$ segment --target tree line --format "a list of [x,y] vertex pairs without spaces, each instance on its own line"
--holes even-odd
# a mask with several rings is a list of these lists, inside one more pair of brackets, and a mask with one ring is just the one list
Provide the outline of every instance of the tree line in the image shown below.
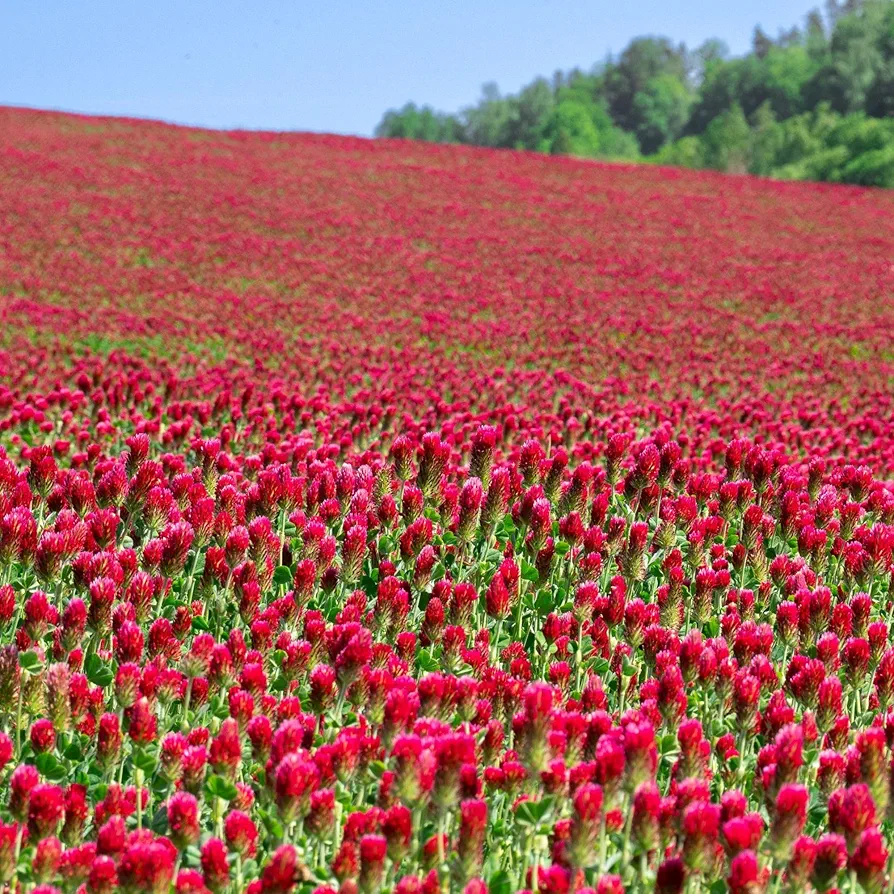
[[663,37],[636,37],[620,54],[584,71],[577,69],[537,78],[514,95],[502,95],[495,84],[486,84],[479,102],[453,115],[411,103],[385,114],[375,135],[615,160],[634,160],[794,179],[808,179],[894,187],[894,0],[828,0],[824,13],[813,9],[802,24],[772,38],[756,27],[751,52],[732,58],[722,40],[711,39],[694,50]]

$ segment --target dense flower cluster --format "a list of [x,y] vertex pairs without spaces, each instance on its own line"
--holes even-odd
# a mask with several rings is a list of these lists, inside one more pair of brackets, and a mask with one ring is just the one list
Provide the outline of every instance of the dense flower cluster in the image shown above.
[[205,893],[539,892],[883,890],[890,882],[894,790],[894,425],[892,418],[892,199],[881,194],[577,164],[529,157],[329,138],[223,134],[5,110],[0,121],[12,136],[0,153],[0,313],[3,317],[0,453],[0,883],[20,891]]

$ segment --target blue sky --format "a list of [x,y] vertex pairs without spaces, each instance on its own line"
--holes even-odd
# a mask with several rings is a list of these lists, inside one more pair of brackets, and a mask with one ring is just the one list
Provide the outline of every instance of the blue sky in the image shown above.
[[0,104],[155,118],[194,125],[370,134],[384,111],[412,99],[452,112],[478,99],[482,83],[493,79],[505,93],[513,91],[537,75],[577,66],[587,68],[640,34],[663,34],[694,46],[710,36],[721,37],[735,54],[747,51],[755,23],[771,34],[802,21],[810,0],[616,0],[612,2],[573,0],[419,0],[413,2],[305,0],[155,0],[145,3],[117,0],[0,0]]

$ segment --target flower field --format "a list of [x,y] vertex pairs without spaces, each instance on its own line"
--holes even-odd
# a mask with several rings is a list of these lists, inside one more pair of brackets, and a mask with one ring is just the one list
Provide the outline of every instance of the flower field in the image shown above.
[[894,876],[894,194],[450,147],[323,136],[199,131],[151,123],[0,109],[0,881],[10,892],[240,894],[675,892],[890,891]]

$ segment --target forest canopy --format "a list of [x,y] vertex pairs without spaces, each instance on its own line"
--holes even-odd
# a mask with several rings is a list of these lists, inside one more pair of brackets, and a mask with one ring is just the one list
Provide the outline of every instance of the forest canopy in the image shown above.
[[536,79],[515,94],[502,95],[495,83],[486,84],[477,103],[453,115],[412,103],[386,113],[376,130],[376,136],[527,150],[600,159],[633,160],[785,178],[833,181],[894,187],[894,0],[830,0],[825,10],[808,12],[803,25],[771,37],[756,27],[750,53],[733,58],[722,41],[713,39],[692,50],[665,37],[637,37],[618,55],[585,70],[575,69]]

